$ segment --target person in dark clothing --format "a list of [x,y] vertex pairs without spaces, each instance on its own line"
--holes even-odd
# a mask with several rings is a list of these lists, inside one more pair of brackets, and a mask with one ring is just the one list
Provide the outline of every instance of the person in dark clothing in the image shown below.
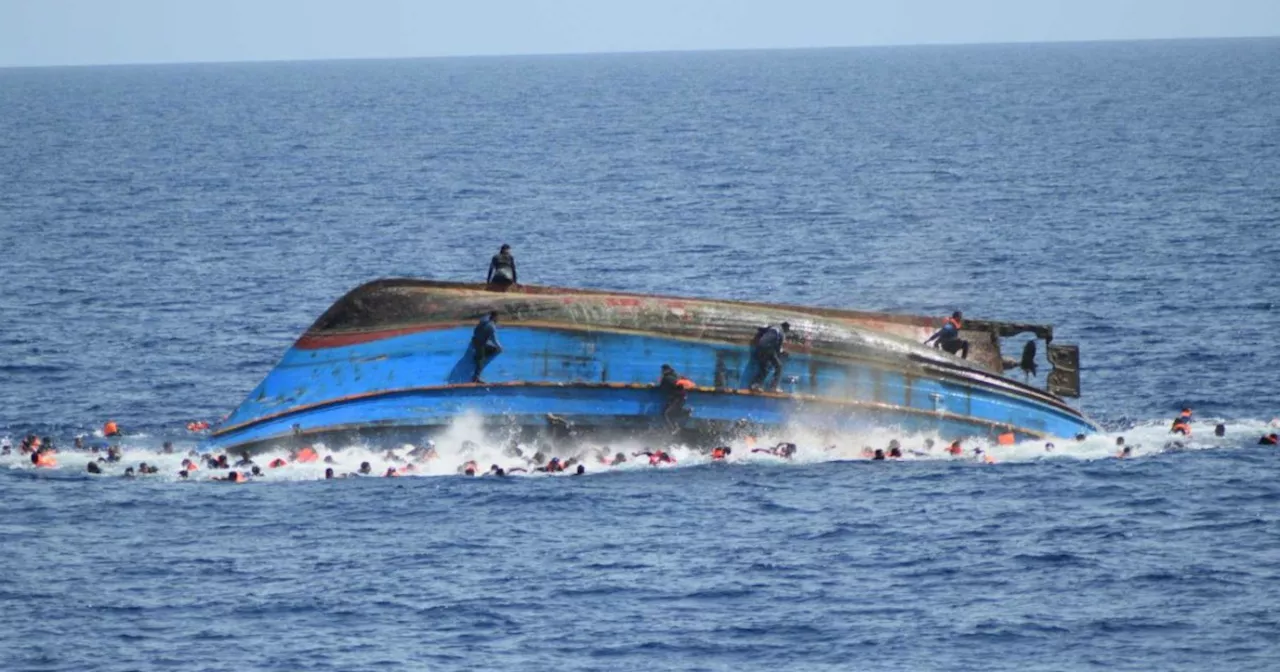
[[493,256],[488,271],[486,281],[493,289],[504,290],[518,283],[516,263],[510,251],[510,245],[502,244],[499,253]]
[[962,327],[962,311],[955,311],[950,317],[945,320],[942,327],[923,343],[927,345],[936,340],[936,346],[953,355],[959,353],[960,357],[967,359],[970,345],[968,341],[960,338],[960,331]]
[[473,383],[484,383],[480,376],[485,366],[503,351],[497,337],[496,330],[498,322],[498,311],[492,311],[479,321],[473,333],[471,344],[474,352],[475,372],[472,379]]
[[758,391],[772,370],[773,376],[768,386],[768,390],[775,391],[778,386],[783,366],[782,359],[784,355],[783,348],[786,336],[790,331],[790,326],[788,322],[783,322],[776,327],[771,325],[764,328],[759,331],[753,343],[753,357],[757,366],[757,370],[749,388]]
[[667,427],[674,432],[678,430],[682,422],[687,418],[689,414],[685,407],[687,396],[687,390],[693,386],[693,382],[684,378],[668,364],[663,364],[661,368],[661,377],[657,388],[664,394],[664,403],[662,415]]

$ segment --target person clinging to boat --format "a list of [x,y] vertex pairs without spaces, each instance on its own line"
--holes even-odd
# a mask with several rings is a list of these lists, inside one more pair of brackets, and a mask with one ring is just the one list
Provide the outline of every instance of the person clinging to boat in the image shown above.
[[499,253],[493,256],[488,270],[486,282],[492,290],[504,291],[514,285],[518,284],[518,278],[515,259],[511,252],[511,247],[507,244],[502,244]]
[[481,374],[486,365],[503,351],[497,337],[498,311],[491,311],[481,319],[474,330],[471,342],[474,353],[475,371],[471,382],[482,384]]
[[784,321],[779,326],[770,325],[759,330],[752,344],[752,353],[757,369],[749,388],[758,391],[772,370],[773,375],[768,385],[769,391],[776,391],[782,373],[784,352],[783,348],[786,336],[790,331],[790,324]]
[[942,328],[929,337],[923,344],[928,345],[936,341],[935,347],[940,348],[949,353],[954,355],[958,353],[961,358],[967,359],[970,344],[967,340],[960,338],[963,316],[961,311],[957,310],[953,312],[951,316],[945,319]]
[[690,411],[686,409],[687,391],[697,386],[691,380],[682,376],[669,364],[662,364],[661,369],[661,376],[657,387],[664,397],[662,416],[668,428],[673,432],[678,430],[682,422],[689,417]]

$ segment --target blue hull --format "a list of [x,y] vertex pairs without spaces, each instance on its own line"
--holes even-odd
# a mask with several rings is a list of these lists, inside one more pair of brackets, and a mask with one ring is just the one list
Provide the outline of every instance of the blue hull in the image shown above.
[[907,356],[836,357],[817,352],[793,351],[785,366],[780,393],[753,393],[745,390],[754,372],[747,345],[621,330],[517,324],[499,328],[504,352],[483,371],[487,385],[472,385],[471,324],[413,326],[339,338],[300,340],[240,406],[216,430],[207,446],[212,449],[251,450],[296,440],[293,436],[419,440],[468,413],[495,427],[528,430],[544,429],[549,413],[582,428],[634,432],[660,428],[661,395],[654,387],[662,363],[669,363],[700,386],[688,395],[693,412],[685,427],[691,431],[723,432],[743,422],[766,427],[796,424],[813,430],[850,431],[873,427],[898,427],[907,432],[930,432],[947,439],[1015,432],[1018,438],[1065,437],[1097,431],[1092,422],[1056,398],[995,375],[941,362],[918,361]]

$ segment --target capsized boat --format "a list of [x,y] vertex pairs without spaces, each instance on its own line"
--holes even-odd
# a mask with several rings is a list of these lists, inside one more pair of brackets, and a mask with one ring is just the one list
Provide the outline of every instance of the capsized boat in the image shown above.
[[[967,320],[960,335],[972,344],[967,360],[921,344],[942,324],[939,318],[810,307],[533,286],[494,291],[485,285],[387,278],[364,284],[339,299],[294,343],[277,366],[212,433],[207,448],[248,452],[305,441],[346,442],[419,441],[468,414],[492,428],[518,432],[634,433],[671,431],[660,419],[665,397],[655,388],[662,363],[670,364],[697,385],[687,393],[691,414],[678,432],[712,438],[743,429],[797,425],[820,431],[844,432],[884,426],[954,438],[1014,434],[1019,440],[1097,432],[1095,424],[1061,398],[1079,395],[1078,348],[1055,343],[1049,326]],[[781,384],[775,392],[749,390],[756,369],[750,345],[759,327],[785,321],[791,324]],[[1046,391],[1003,375],[1014,363],[1001,356],[1000,339],[1024,333],[1044,341],[1051,366]],[[483,384],[471,383],[475,370],[471,338],[478,319],[496,309],[503,352],[484,368]]]

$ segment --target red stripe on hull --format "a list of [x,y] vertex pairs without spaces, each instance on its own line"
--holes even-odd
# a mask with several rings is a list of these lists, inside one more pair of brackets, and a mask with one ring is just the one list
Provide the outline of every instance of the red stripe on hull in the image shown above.
[[304,335],[294,344],[294,348],[304,350],[316,350],[362,344],[399,336],[427,331],[447,329],[457,325],[421,325],[419,326],[363,332],[314,335]]

